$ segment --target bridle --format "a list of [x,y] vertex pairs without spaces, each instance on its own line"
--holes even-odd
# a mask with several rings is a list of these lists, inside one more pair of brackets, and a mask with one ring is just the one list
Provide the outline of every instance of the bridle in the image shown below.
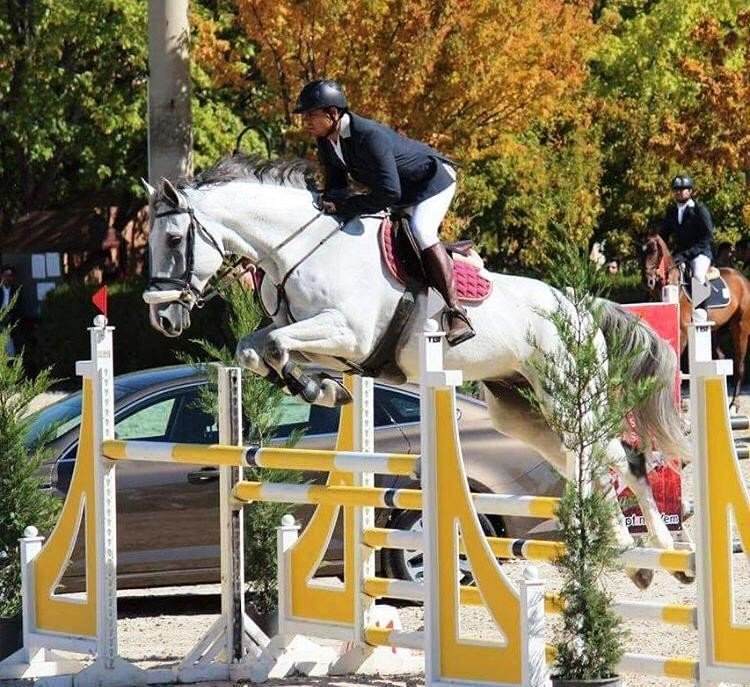
[[[659,247],[659,242],[654,239],[650,239],[646,243],[643,250],[644,254],[644,272],[646,287],[652,291],[663,288],[669,281],[674,270],[680,272],[680,266],[673,264],[668,266],[667,254]],[[649,244],[653,244],[655,248],[653,252],[647,252]],[[649,264],[650,259],[657,264]],[[653,255],[657,256],[657,260],[653,260]]]
[[[218,285],[222,284],[226,285],[234,282],[254,266],[250,265],[237,272],[237,268],[243,263],[243,258],[237,258],[215,275],[214,283],[207,291],[196,288],[192,282],[195,275],[194,266],[194,251],[196,234],[200,232],[221,257],[222,261],[226,261],[226,254],[215,238],[196,217],[193,208],[189,207],[185,208],[174,206],[169,209],[155,214],[155,219],[173,215],[188,214],[190,218],[186,237],[185,260],[185,270],[180,277],[151,277],[148,283],[148,288],[155,287],[157,291],[167,290],[159,287],[176,287],[181,292],[176,301],[186,307],[192,304],[200,308],[220,293]],[[232,278],[226,277],[233,273]]]
[[[210,300],[220,294],[220,286],[225,287],[237,280],[249,271],[258,268],[281,249],[292,241],[324,214],[317,203],[313,204],[319,210],[313,218],[306,222],[267,253],[252,263],[245,266],[240,270],[236,269],[242,265],[244,258],[237,257],[214,276],[213,283],[207,291],[202,291],[193,286],[194,268],[194,250],[196,233],[201,232],[225,262],[227,255],[215,238],[196,217],[192,207],[181,208],[173,205],[168,210],[157,213],[154,217],[159,218],[187,213],[190,217],[186,239],[185,270],[180,277],[151,277],[148,283],[148,288],[155,287],[156,291],[166,291],[163,286],[176,287],[180,292],[179,297],[171,302],[176,302],[188,308],[192,305],[201,308]],[[346,222],[342,221],[290,268],[286,272],[281,281],[277,286],[277,301],[274,313],[266,313],[271,317],[277,314],[283,301],[288,303],[285,293],[286,282],[296,269],[344,226]]]

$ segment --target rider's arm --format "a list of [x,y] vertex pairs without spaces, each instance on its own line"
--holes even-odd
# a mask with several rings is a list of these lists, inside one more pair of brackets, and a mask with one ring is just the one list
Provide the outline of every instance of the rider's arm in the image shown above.
[[713,221],[710,213],[707,207],[703,204],[699,204],[696,209],[697,211],[698,217],[702,226],[702,233],[703,237],[710,242],[712,240],[713,228]]
[[377,212],[381,211],[397,202],[401,197],[401,185],[395,158],[390,143],[385,132],[380,130],[376,130],[369,133],[364,142],[363,156],[369,158],[370,169],[372,174],[375,178],[368,193],[364,194],[353,195],[337,204],[337,210],[342,216],[346,217]]

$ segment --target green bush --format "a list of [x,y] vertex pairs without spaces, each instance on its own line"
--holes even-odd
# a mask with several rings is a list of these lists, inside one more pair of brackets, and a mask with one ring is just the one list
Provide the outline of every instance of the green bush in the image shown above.
[[27,449],[26,442],[29,424],[27,409],[31,400],[49,389],[51,379],[47,369],[32,379],[25,378],[21,357],[9,358],[6,352],[6,344],[11,332],[3,328],[0,332],[0,618],[13,617],[21,611],[21,575],[19,541],[26,527],[34,525],[42,534],[48,534],[54,525],[60,504],[49,492],[42,489],[44,480],[39,471],[46,455],[40,442],[35,449]]
[[[176,353],[181,352],[196,354],[201,350],[193,339],[204,339],[223,347],[229,340],[225,321],[224,306],[220,298],[211,300],[204,309],[194,309],[191,313],[191,328],[179,338],[169,339],[150,327],[148,308],[142,298],[145,280],[108,285],[108,323],[118,328],[115,340],[115,374],[178,363]],[[35,343],[26,354],[28,368],[34,370],[49,365],[54,375],[62,380],[75,377],[75,361],[89,358],[89,334],[87,330],[97,312],[91,301],[92,296],[100,287],[96,285],[64,284],[49,293],[44,303]]]

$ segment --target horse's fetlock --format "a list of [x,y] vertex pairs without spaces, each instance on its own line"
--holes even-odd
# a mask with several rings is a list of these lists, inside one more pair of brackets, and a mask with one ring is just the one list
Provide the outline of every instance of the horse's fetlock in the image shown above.
[[281,376],[292,394],[300,396],[307,403],[312,404],[316,402],[320,394],[320,384],[314,377],[306,373],[296,364],[289,362],[282,367]]

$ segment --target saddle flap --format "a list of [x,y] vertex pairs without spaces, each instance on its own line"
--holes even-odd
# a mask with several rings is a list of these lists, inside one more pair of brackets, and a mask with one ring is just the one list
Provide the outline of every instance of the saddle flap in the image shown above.
[[[711,292],[707,300],[700,304],[700,308],[710,309],[727,307],[731,300],[731,293],[729,287],[721,276],[718,269],[712,268],[717,275],[712,277],[710,269],[708,275],[708,280]],[[690,302],[692,303],[691,283],[687,282],[682,287],[683,292]]]

